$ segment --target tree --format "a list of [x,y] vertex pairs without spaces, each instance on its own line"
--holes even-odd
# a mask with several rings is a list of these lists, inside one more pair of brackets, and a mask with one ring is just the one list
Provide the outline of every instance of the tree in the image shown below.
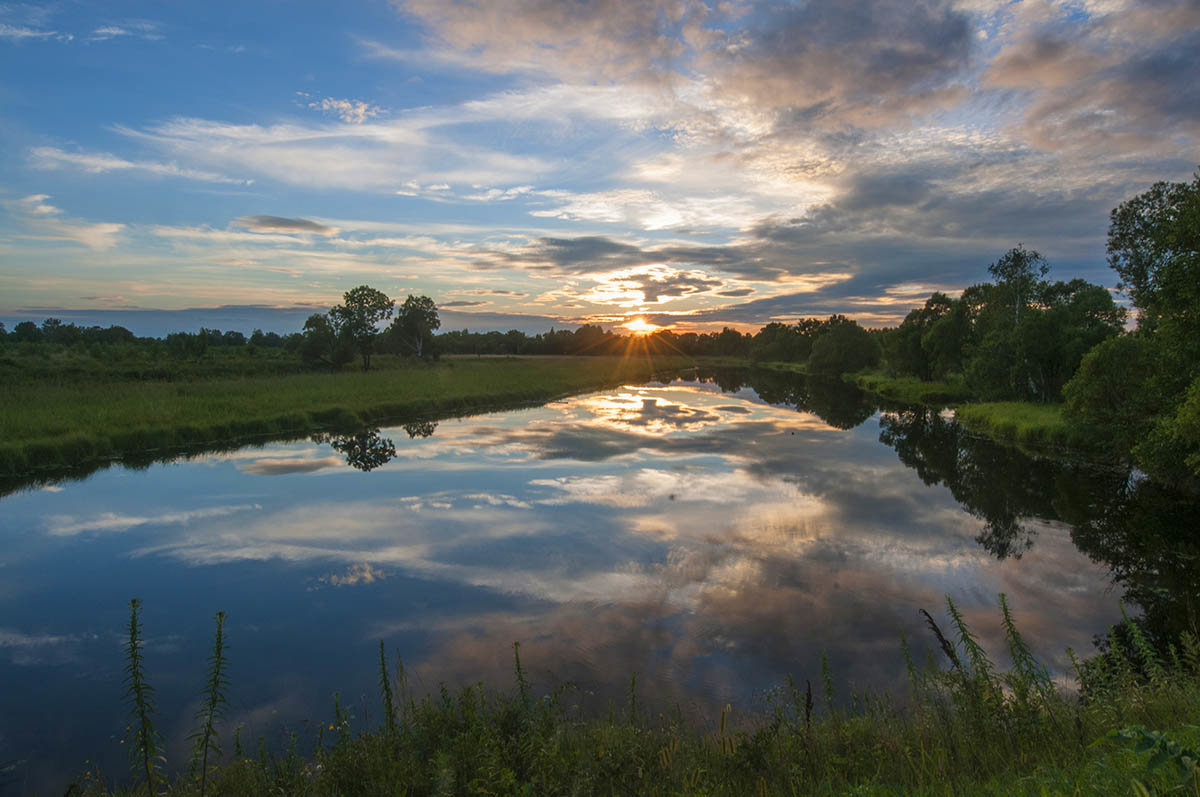
[[934,292],[923,307],[912,310],[898,328],[889,332],[883,340],[889,368],[896,373],[913,374],[925,382],[933,378],[934,360],[926,346],[926,341],[934,325],[952,310],[955,302],[943,293]]
[[1109,220],[1108,260],[1139,312],[1138,331],[1100,349],[1067,387],[1069,421],[1082,431],[1109,438],[1149,474],[1163,481],[1200,487],[1200,435],[1197,425],[1200,396],[1200,178],[1199,174],[1190,184],[1160,182],[1114,209]]
[[1093,348],[1084,358],[1077,372],[1064,390],[1068,414],[1074,426],[1097,444],[1107,447],[1117,457],[1127,457],[1138,442],[1147,436],[1153,425],[1155,416],[1163,410],[1163,398],[1152,387],[1161,366],[1160,355],[1149,335],[1133,334],[1112,338]]
[[879,345],[869,332],[854,322],[839,316],[834,316],[827,331],[816,339],[812,347],[812,352],[808,360],[809,369],[815,373],[825,373],[834,374],[855,372],[878,362],[880,357]]
[[989,272],[1004,291],[1005,297],[1014,309],[1014,324],[1020,323],[1021,310],[1032,301],[1038,288],[1049,269],[1047,262],[1037,251],[1024,249],[1023,245],[1019,244],[1003,255],[987,268]]
[[410,294],[399,309],[389,331],[402,351],[410,352],[418,357],[424,357],[432,338],[432,332],[441,326],[435,302],[428,296],[414,296]]
[[313,314],[305,322],[299,349],[302,360],[308,363],[321,363],[335,368],[340,367],[354,358],[353,352],[346,337],[338,334],[325,314]]
[[1127,291],[1134,305],[1140,311],[1139,328],[1153,333],[1162,322],[1179,327],[1173,332],[1178,335],[1192,335],[1193,343],[1200,324],[1200,172],[1190,184],[1159,182],[1143,193],[1119,205],[1111,212],[1107,249],[1109,264],[1121,278],[1120,289]]
[[39,342],[42,338],[42,331],[33,321],[22,321],[15,326],[11,334],[12,341],[21,342]]
[[361,356],[364,371],[369,370],[371,356],[373,352],[378,323],[392,316],[395,302],[383,293],[363,284],[344,293],[343,304],[334,306],[329,313],[330,322],[338,335],[346,337]]

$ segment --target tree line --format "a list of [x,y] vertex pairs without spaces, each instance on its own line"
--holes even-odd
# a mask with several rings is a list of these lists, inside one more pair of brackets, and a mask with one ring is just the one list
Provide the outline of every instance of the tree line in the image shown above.
[[[956,299],[937,291],[893,329],[866,329],[844,315],[768,324],[752,335],[731,328],[709,333],[659,331],[640,340],[636,347],[652,353],[805,363],[810,373],[840,374],[880,365],[889,375],[960,382],[974,399],[989,401],[1065,402],[1068,420],[1113,454],[1129,458],[1150,474],[1175,481],[1200,479],[1200,173],[1189,183],[1160,182],[1111,211],[1106,255],[1136,313],[1136,326],[1127,330],[1127,313],[1104,287],[1081,280],[1051,281],[1049,264],[1040,253],[1018,244],[986,268],[991,280],[967,287]],[[239,332],[210,329],[172,333],[163,340],[137,338],[126,327],[80,327],[51,317],[40,325],[24,320],[8,333],[0,323],[0,342],[99,347],[105,351],[136,346],[164,347],[174,357],[195,357],[217,347],[279,348],[312,366],[340,368],[357,358],[365,371],[376,353],[428,358],[446,354],[616,354],[630,350],[632,339],[594,325],[530,335],[520,331],[473,333],[466,329],[433,335],[441,327],[436,305],[430,297],[409,295],[400,306],[382,292],[364,285],[345,292],[342,303],[308,318],[302,331],[284,336],[255,330],[249,338]]]

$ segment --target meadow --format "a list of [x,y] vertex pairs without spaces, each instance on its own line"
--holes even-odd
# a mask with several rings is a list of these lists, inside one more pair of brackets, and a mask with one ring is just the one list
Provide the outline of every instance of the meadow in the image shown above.
[[263,362],[240,356],[223,361],[210,358],[183,364],[163,364],[169,374],[155,378],[128,377],[130,365],[110,372],[107,378],[89,378],[77,369],[39,365],[40,370],[9,381],[0,404],[0,474],[18,474],[41,468],[77,465],[93,460],[192,446],[213,446],[249,436],[285,436],[326,429],[354,428],[380,421],[470,412],[528,402],[543,402],[557,396],[629,382],[640,382],[691,364],[684,358],[617,357],[449,358],[433,363],[379,356],[373,370],[305,371],[282,358],[263,373],[255,368]]

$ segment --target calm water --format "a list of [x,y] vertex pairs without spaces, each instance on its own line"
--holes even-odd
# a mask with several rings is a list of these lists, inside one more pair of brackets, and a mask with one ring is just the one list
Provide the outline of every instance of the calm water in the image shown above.
[[839,684],[893,690],[901,680],[900,635],[926,648],[920,607],[942,616],[943,596],[951,595],[991,651],[1002,650],[996,594],[1006,593],[1034,650],[1057,672],[1067,671],[1065,648],[1088,654],[1126,595],[1158,631],[1194,621],[1197,572],[1192,526],[1196,508],[1127,473],[1037,460],[964,434],[948,417],[927,411],[880,411],[853,388],[779,375],[728,373],[712,379],[624,387],[528,409],[380,430],[376,433],[272,444],[132,469],[113,467],[83,479],[15,490],[0,501],[0,764],[23,761],[2,785],[13,792],[59,785],[89,759],[115,774],[125,773],[121,644],[128,597],[145,600],[146,659],[176,766],[192,723],[215,611],[227,611],[231,661],[230,724],[272,740],[330,717],[335,689],[361,722],[379,720],[375,687],[378,639],[402,654],[419,691],[479,681],[506,687],[512,683],[511,643],[519,639],[524,664],[540,688],[573,681],[576,699],[603,711],[609,700],[621,701],[636,670],[643,705],[709,719],[727,702],[753,713],[788,675],[816,679],[824,650]]

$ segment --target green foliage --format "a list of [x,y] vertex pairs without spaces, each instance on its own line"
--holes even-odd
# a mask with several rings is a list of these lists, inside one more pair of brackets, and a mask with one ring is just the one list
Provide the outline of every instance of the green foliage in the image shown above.
[[1189,183],[1156,182],[1150,189],[1118,206],[1111,214],[1107,248],[1109,265],[1121,276],[1122,285],[1139,311],[1139,328],[1152,333],[1162,330],[1174,338],[1175,344],[1188,349],[1193,357],[1200,346],[1200,249],[1200,173]]
[[[1100,741],[1125,743],[1131,746],[1136,754],[1149,754],[1144,771],[1151,776],[1167,770],[1176,787],[1191,786],[1200,791],[1200,774],[1197,770],[1200,763],[1200,753],[1181,745],[1162,732],[1149,730],[1141,725],[1113,730]],[[1137,780],[1138,791],[1147,794],[1151,793],[1142,780]]]
[[343,303],[332,307],[329,312],[329,322],[337,336],[350,341],[361,357],[364,371],[369,370],[371,357],[374,350],[378,324],[391,317],[394,309],[394,301],[383,293],[363,284],[344,293]]
[[[199,775],[200,793],[202,797],[206,792],[207,782],[212,770],[221,754],[217,724],[224,719],[224,710],[227,703],[226,693],[229,683],[227,673],[228,665],[224,635],[225,612],[218,612],[215,616],[215,630],[202,706],[195,716],[201,727],[189,736],[193,744],[192,757],[189,769]],[[210,767],[210,756],[214,758]]]
[[299,352],[304,362],[311,364],[320,364],[333,368],[339,368],[353,359],[353,344],[348,332],[338,330],[326,314],[313,314],[305,321]]
[[394,341],[393,350],[421,358],[430,353],[433,331],[440,328],[441,323],[434,300],[427,296],[414,296],[410,294],[397,312],[396,317],[388,331],[389,338]]
[[390,737],[394,737],[397,730],[395,711],[395,705],[390,676],[388,672],[384,642],[380,639],[379,650],[379,682],[384,718],[384,726],[386,734]]
[[162,739],[152,720],[156,710],[154,691],[146,676],[143,650],[144,642],[140,613],[142,606],[139,598],[133,598],[128,603],[130,614],[125,651],[126,655],[125,676],[125,697],[130,717],[127,739],[130,743],[130,752],[135,778],[144,776],[147,794],[154,794],[163,763],[162,752]]
[[968,287],[957,300],[935,292],[922,308],[913,309],[899,327],[882,333],[888,373],[893,376],[913,376],[925,382],[961,373],[971,396],[982,401],[1060,401],[1064,386],[1076,371],[1084,355],[1100,342],[1121,332],[1125,314],[1103,287],[1078,280],[1051,283],[1044,279],[1050,268],[1041,254],[1017,245],[987,269],[997,282]]
[[879,344],[873,336],[855,322],[845,319],[830,325],[812,344],[812,352],[808,361],[808,369],[815,373],[837,374],[858,371],[878,363],[881,356]]
[[[952,665],[916,667],[908,656],[908,702],[900,706],[884,695],[858,694],[848,708],[832,709],[832,678],[826,661],[822,665],[830,710],[814,717],[811,682],[802,692],[793,680],[768,698],[773,709],[764,717],[738,720],[732,706],[724,706],[714,729],[637,711],[635,681],[631,680],[629,723],[582,716],[563,699],[564,688],[532,700],[518,664],[517,689],[500,693],[476,686],[405,700],[400,676],[403,722],[358,732],[335,694],[331,741],[322,734],[309,756],[301,754],[295,733],[281,749],[270,750],[262,739],[257,760],[240,755],[216,768],[209,785],[214,794],[694,794],[1117,793],[1140,786],[1145,792],[1195,785],[1200,713],[1200,644],[1184,639],[1185,653],[1161,663],[1161,675],[1147,678],[1138,642],[1116,648],[1106,658],[1107,687],[1075,694],[1055,685],[1018,631],[1006,598],[999,603],[1012,668],[1002,672],[990,660],[952,601],[945,606],[956,639],[950,640],[926,614]],[[162,786],[177,796],[204,792],[194,779],[184,778]],[[86,779],[82,793],[108,793],[99,780]]]
[[1097,445],[1103,445],[1115,456],[1127,457],[1138,442],[1145,438],[1153,426],[1155,416],[1163,410],[1164,395],[1154,387],[1161,372],[1161,354],[1153,338],[1145,334],[1132,334],[1111,338],[1099,344],[1082,360],[1079,370],[1064,389],[1069,422],[1074,429]]
[[1097,350],[1067,389],[1072,422],[1084,433],[1100,439],[1110,435],[1115,453],[1129,456],[1148,473],[1161,480],[1195,487],[1200,484],[1200,433],[1197,428],[1200,387],[1200,174],[1190,183],[1157,183],[1145,192],[1121,204],[1112,212],[1108,238],[1109,265],[1118,273],[1138,312],[1138,332],[1122,341]]

